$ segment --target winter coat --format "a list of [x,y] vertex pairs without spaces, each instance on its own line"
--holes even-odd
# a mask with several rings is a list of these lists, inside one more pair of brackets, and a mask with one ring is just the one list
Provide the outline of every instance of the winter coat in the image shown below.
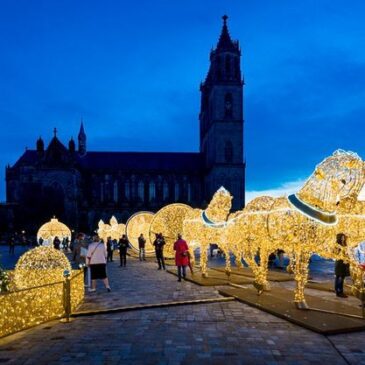
[[185,240],[181,239],[178,239],[174,244],[175,256],[175,262],[176,266],[186,266],[190,263],[189,262],[188,246]]
[[349,264],[346,264],[342,261],[344,260],[337,260],[335,263],[335,274],[336,276],[345,277],[350,275],[349,268]]

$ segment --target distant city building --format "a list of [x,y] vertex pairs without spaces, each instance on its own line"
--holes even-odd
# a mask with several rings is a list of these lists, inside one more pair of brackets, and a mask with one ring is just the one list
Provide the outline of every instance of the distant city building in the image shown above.
[[78,138],[78,149],[72,138],[67,147],[58,139],[56,129],[53,138],[46,149],[41,138],[36,141],[36,150],[26,150],[14,165],[6,167],[6,190],[7,204],[13,208],[14,227],[32,229],[47,221],[54,215],[68,225],[76,229],[89,230],[94,229],[100,219],[108,220],[114,214],[119,220],[126,221],[130,215],[137,211],[143,210],[156,211],[164,205],[175,202],[185,203],[195,207],[205,206],[219,186],[227,188],[234,196],[233,209],[240,209],[244,206],[245,186],[245,168],[243,138],[243,79],[240,66],[241,51],[238,42],[231,39],[227,26],[227,17],[224,15],[222,31],[217,46],[210,54],[210,66],[206,79],[200,86],[201,93],[200,128],[200,152],[195,153],[129,152],[107,152],[87,151],[87,137],[82,121]]

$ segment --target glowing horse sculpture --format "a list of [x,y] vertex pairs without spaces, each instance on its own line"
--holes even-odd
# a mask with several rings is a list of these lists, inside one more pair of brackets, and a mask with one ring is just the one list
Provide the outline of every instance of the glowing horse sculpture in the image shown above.
[[214,243],[218,244],[219,248],[224,252],[226,260],[226,273],[230,274],[230,263],[229,246],[226,235],[227,218],[231,208],[231,203],[232,197],[228,191],[221,187],[214,195],[206,210],[192,209],[187,215],[183,223],[183,233],[184,237],[193,248],[200,246],[200,263],[202,274],[205,278],[207,275],[207,251],[210,243]]
[[[299,192],[288,197],[282,197],[274,199],[267,197],[258,198],[247,206],[237,217],[229,237],[240,241],[243,255],[251,264],[256,277],[255,280],[258,287],[262,290],[267,283],[267,257],[270,252],[280,248],[287,252],[290,258],[290,266],[294,273],[296,283],[295,296],[294,300],[299,308],[307,308],[304,296],[304,290],[308,275],[308,265],[310,257],[314,252],[324,257],[336,258],[338,249],[336,246],[335,233],[338,232],[336,210],[338,206],[339,200],[351,195],[357,197],[364,183],[364,172],[363,161],[356,154],[339,150],[319,164]],[[254,262],[254,256],[256,251],[260,252],[261,263],[260,268]]]

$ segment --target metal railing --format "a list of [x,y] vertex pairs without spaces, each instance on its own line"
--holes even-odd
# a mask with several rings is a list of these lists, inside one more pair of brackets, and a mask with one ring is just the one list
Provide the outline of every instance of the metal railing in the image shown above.
[[64,273],[65,280],[35,287],[11,291],[0,295],[0,337],[6,336],[11,334],[51,320],[63,318],[68,322],[72,312],[80,305],[84,297],[84,274],[83,270],[75,270],[71,273]]

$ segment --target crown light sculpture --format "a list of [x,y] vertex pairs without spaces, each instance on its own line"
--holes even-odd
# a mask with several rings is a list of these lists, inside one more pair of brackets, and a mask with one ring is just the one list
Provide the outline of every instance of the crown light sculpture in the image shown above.
[[40,238],[42,238],[44,242],[48,242],[48,245],[52,243],[55,237],[58,237],[61,241],[67,237],[70,242],[71,238],[71,230],[63,223],[59,221],[58,220],[58,219],[54,217],[50,221],[46,223],[41,226],[37,233],[37,240],[38,242]]

